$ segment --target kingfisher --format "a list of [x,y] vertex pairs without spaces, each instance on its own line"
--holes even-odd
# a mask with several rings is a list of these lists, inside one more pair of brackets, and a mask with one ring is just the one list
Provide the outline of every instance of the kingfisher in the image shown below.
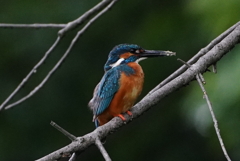
[[131,109],[142,90],[144,79],[144,74],[139,62],[147,58],[153,57],[170,56],[175,55],[175,53],[170,51],[146,50],[139,46],[134,44],[121,44],[114,47],[110,52],[107,61],[104,66],[104,70],[105,72],[102,78],[95,88],[94,90],[93,97],[88,104],[90,108],[93,112],[93,121],[96,127],[103,125],[109,121],[114,117],[119,116],[123,121],[127,121],[122,114],[125,113],[132,115],[132,114],[129,110]]

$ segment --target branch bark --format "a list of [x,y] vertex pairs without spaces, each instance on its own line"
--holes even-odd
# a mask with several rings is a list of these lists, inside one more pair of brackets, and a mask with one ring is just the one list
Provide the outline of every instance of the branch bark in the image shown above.
[[106,161],[112,161],[107,152],[103,146],[102,143],[99,138],[96,138],[95,143],[98,148],[102,154],[105,160]]
[[38,24],[40,23],[32,24],[6,24],[2,23],[1,25],[0,23],[0,28],[25,28],[27,29],[32,28],[36,29],[47,28],[62,28],[66,27],[66,24]]
[[197,80],[199,84],[202,91],[203,91],[204,97],[205,98],[211,114],[213,120],[216,133],[222,149],[225,156],[227,160],[227,161],[231,161],[231,160],[224,145],[224,143],[220,133],[220,130],[218,126],[218,122],[215,116],[212,106],[206,91],[203,85],[203,81],[202,80],[204,79],[202,75],[201,74],[197,74],[196,77]]
[[[186,63],[189,64],[191,64],[190,65],[196,62],[200,57],[204,55],[209,51],[216,45],[232,32],[236,27],[240,25],[240,22],[238,22],[231,27],[221,34],[207,45],[205,48],[203,48]],[[150,94],[152,93],[166,84],[181,74],[188,69],[187,65],[184,65],[182,66],[168,77],[158,85],[152,90],[148,93]],[[212,66],[215,67],[215,65]]]
[[[89,147],[90,145],[95,144],[95,142],[98,138],[101,139],[105,138],[105,137],[136,118],[142,114],[147,110],[158,103],[162,99],[166,96],[194,80],[198,73],[204,73],[208,67],[215,64],[239,42],[240,38],[240,26],[238,22],[234,27],[227,30],[225,35],[217,42],[215,42],[213,46],[196,60],[194,64],[193,62],[190,67],[180,74],[177,75],[170,80],[163,86],[150,93],[134,106],[131,111],[133,115],[131,118],[127,115],[123,116],[128,120],[124,124],[121,119],[117,117],[113,118],[110,122],[96,129],[92,132],[85,135],[77,138],[77,140],[62,148],[38,160],[39,161],[43,161],[56,160],[61,158],[61,154],[66,153],[73,153],[77,151],[81,151]],[[209,45],[211,46],[211,42]]]

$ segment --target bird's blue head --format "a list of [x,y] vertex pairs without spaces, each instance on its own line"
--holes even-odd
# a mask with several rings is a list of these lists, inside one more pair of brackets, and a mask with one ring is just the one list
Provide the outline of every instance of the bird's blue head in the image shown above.
[[137,45],[133,44],[122,44],[115,46],[110,52],[108,58],[108,59],[104,67],[105,72],[106,71],[112,68],[122,64],[126,64],[132,62],[137,62],[137,63],[141,60],[145,59],[149,57],[170,56],[175,54],[174,52],[166,51],[150,50],[146,50]]

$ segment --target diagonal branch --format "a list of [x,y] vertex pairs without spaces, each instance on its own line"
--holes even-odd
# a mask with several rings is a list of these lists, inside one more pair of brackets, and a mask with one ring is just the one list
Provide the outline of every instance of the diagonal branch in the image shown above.
[[68,23],[67,26],[58,32],[59,35],[63,35],[70,30],[71,30],[82,24],[84,21],[90,17],[104,8],[111,2],[113,2],[116,0],[103,0],[91,9],[87,11],[84,15],[81,16],[77,19],[73,21]]
[[76,141],[78,139],[76,137],[61,127],[54,122],[52,120],[50,124],[59,131],[66,136],[72,141]]
[[[220,129],[218,127],[218,122],[216,118],[210,101],[206,91],[203,84],[206,84],[205,80],[202,74],[200,73],[199,72],[196,76],[196,81],[197,79],[198,83],[204,94],[204,98],[205,98],[207,103],[213,120],[216,133],[222,149],[225,156],[228,161],[232,161],[231,160],[224,145],[222,138],[220,134]],[[182,62],[189,68],[192,66],[182,60],[181,59],[177,59]],[[215,64],[212,65],[215,66]]]
[[66,34],[66,32],[67,32],[77,27],[83,23],[86,20],[90,17],[98,12],[107,6],[112,0],[104,0],[100,2],[91,9],[86,12],[81,16],[75,20],[66,24],[41,24],[37,23],[33,24],[8,24],[2,23],[0,24],[0,28],[33,28],[37,29],[44,28],[63,28],[63,29],[59,31],[59,35],[62,36]]
[[33,68],[28,74],[17,87],[7,98],[0,106],[0,112],[5,109],[6,109],[6,105],[16,94],[24,85],[35,72],[36,74],[37,69],[41,66],[48,57],[49,56],[52,51],[53,53],[53,51],[59,43],[61,39],[61,37],[57,37],[56,41],[54,43],[45,54],[40,60]]
[[70,161],[76,161],[77,157],[78,156],[76,152],[74,153],[73,153],[69,160]]
[[206,91],[204,87],[201,79],[204,77],[200,74],[198,74],[197,73],[196,78],[204,94],[204,98],[205,98],[209,108],[214,124],[215,130],[218,137],[218,139],[220,143],[222,149],[225,156],[228,161],[232,161],[231,160],[224,145],[222,138],[220,134],[220,129],[218,127],[218,123],[213,110],[211,103],[209,99]]
[[[166,96],[194,80],[196,75],[199,73],[204,73],[208,67],[216,63],[239,42],[240,38],[240,27],[238,24],[234,29],[210,50],[202,56],[184,72],[174,79],[170,81],[162,87],[158,89],[150,95],[145,96],[142,100],[133,107],[131,111],[133,115],[132,118],[134,119],[141,115],[141,114],[155,105],[162,99]],[[104,125],[99,127],[92,132],[85,135],[77,138],[77,141],[73,142],[66,146],[49,154],[42,158],[36,161],[41,161],[56,160],[62,157],[60,154],[67,153],[72,153],[78,151],[82,151],[87,148],[91,145],[95,144],[96,138],[102,139],[118,129],[122,126],[131,121],[130,116],[126,115],[124,116],[127,120],[125,124],[120,118],[116,117],[111,120],[111,121]]]
[[111,161],[111,159],[108,154],[103,145],[102,144],[102,143],[98,137],[97,137],[95,141],[95,143],[99,149],[103,156],[105,160],[106,161]]
[[[77,141],[77,138],[73,135],[61,127],[57,124],[55,122],[51,121],[50,124],[60,132],[69,138],[72,142]],[[62,154],[62,155],[66,156],[71,156],[69,160],[70,161],[74,161],[78,158],[76,157],[80,154],[78,152],[74,152],[72,155],[69,153],[68,152],[67,155],[65,154],[67,153]]]
[[[204,48],[203,48],[186,63],[191,64],[195,63],[198,59],[209,51],[216,45],[232,32],[236,27],[240,25],[240,22],[238,22],[235,24],[220,35],[212,41]],[[152,90],[149,93],[149,95],[156,91],[156,90],[160,88],[169,82],[177,77],[185,71],[186,71],[188,67],[185,65],[183,65],[177,70],[169,76],[158,85]]]
[[[17,87],[8,97],[0,106],[0,112],[5,109],[9,109],[23,102],[32,96],[38,91],[39,91],[52,75],[59,67],[66,58],[75,44],[79,38],[93,22],[97,20],[100,16],[109,10],[117,1],[118,0],[104,0],[98,4],[88,11],[86,13],[76,20],[67,24],[67,26],[61,30],[60,30],[56,41],[46,53],[43,58],[39,61],[29,73],[22,81]],[[29,94],[23,97],[17,101],[7,106],[6,107],[7,104],[16,94],[23,86],[35,72],[43,63],[48,57],[49,55],[56,47],[65,33],[69,31],[79,25],[85,20],[89,18],[89,17],[97,12],[102,9],[104,9],[100,12],[94,17],[80,30],[72,41],[69,47],[62,57],[60,59],[55,65],[49,72],[39,85],[34,88]]]

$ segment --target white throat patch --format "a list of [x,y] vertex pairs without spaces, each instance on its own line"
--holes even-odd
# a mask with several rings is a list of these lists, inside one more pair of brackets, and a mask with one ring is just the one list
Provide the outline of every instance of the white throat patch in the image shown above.
[[142,60],[147,59],[146,57],[143,57],[138,59],[137,58],[136,63],[138,63]]
[[120,58],[117,62],[114,63],[109,65],[110,66],[113,68],[121,64],[125,59],[124,58]]

